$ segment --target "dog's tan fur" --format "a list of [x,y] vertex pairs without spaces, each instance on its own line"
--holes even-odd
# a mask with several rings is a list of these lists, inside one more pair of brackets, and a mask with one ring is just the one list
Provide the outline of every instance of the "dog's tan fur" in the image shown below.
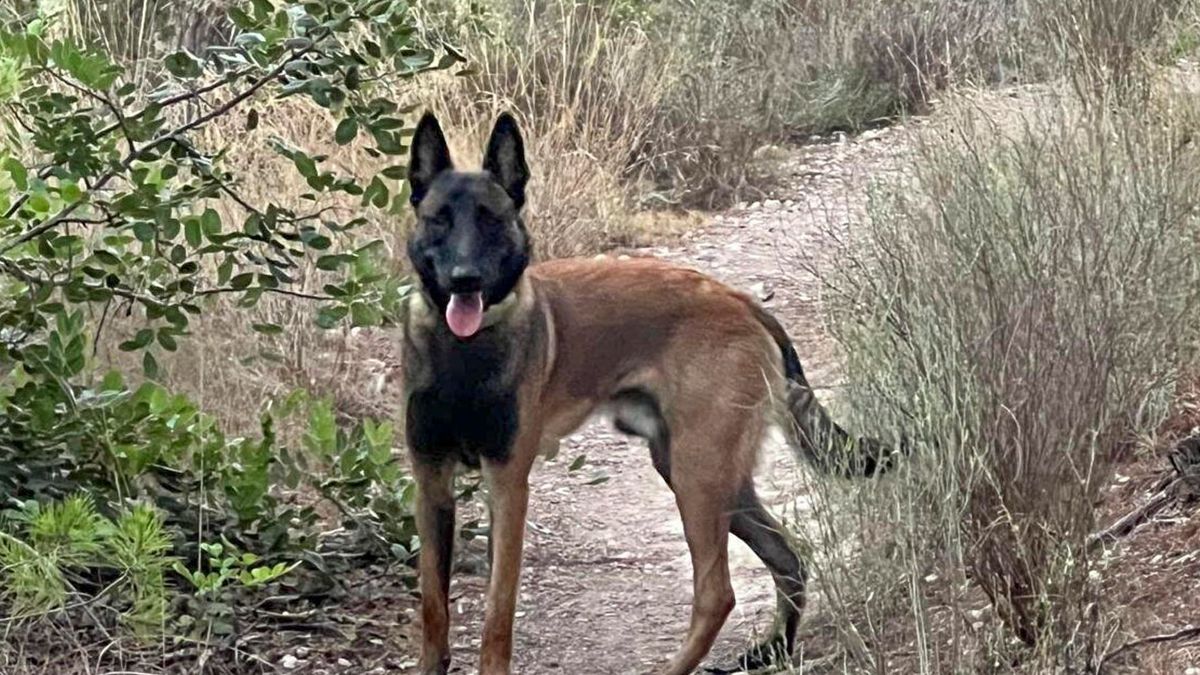
[[[570,433],[623,389],[638,388],[654,393],[672,433],[669,482],[675,491],[696,573],[694,614],[684,647],[662,673],[688,674],[704,657],[734,602],[727,566],[728,517],[737,493],[751,478],[757,449],[785,388],[780,351],[749,297],[696,272],[651,259],[607,259],[556,260],[532,266],[517,288],[515,305],[500,309],[507,313],[495,327],[537,340],[520,379],[520,427],[510,460],[502,466],[484,466],[496,500],[493,506],[494,566],[489,592],[481,661],[483,673],[506,673],[511,655],[511,630],[528,493],[527,475],[540,449]],[[440,317],[417,295],[406,338],[416,346],[429,338]],[[426,591],[426,636],[445,632],[444,600],[438,592]]]
[[[883,448],[868,439],[852,439],[823,411],[807,383],[795,350],[781,325],[749,297],[697,272],[652,259],[568,259],[528,266],[530,241],[520,215],[529,173],[516,120],[504,114],[496,121],[480,173],[455,171],[437,121],[427,114],[415,131],[408,173],[418,222],[408,241],[408,253],[422,287],[413,297],[403,332],[407,434],[418,490],[423,637],[420,673],[445,675],[449,665],[449,582],[454,523],[453,468],[459,462],[480,466],[490,487],[492,564],[480,658],[482,675],[506,675],[511,667],[513,618],[519,582],[530,470],[538,453],[578,427],[592,414],[607,407],[620,430],[647,439],[653,464],[675,493],[693,566],[694,596],[690,627],[681,648],[659,672],[668,675],[689,674],[706,655],[734,603],[728,570],[727,543],[731,533],[746,542],[772,572],[778,599],[774,636],[739,659],[739,666],[753,667],[791,654],[804,599],[805,571],[801,561],[755,493],[752,475],[758,449],[770,424],[782,420],[796,447],[823,468],[871,474],[884,462]],[[860,466],[833,462],[837,448],[863,450]]]

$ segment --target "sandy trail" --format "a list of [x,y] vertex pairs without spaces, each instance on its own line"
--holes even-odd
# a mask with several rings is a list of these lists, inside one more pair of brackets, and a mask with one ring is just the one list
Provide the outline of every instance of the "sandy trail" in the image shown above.
[[[517,615],[514,671],[524,674],[559,673],[602,674],[646,673],[669,657],[685,634],[691,603],[691,567],[673,495],[652,468],[645,444],[628,440],[599,420],[565,440],[558,458],[535,467],[521,592]],[[871,132],[857,140],[814,145],[788,155],[783,162],[785,181],[772,198],[730,210],[673,246],[637,250],[692,266],[758,295],[792,335],[810,380],[819,388],[834,385],[836,351],[822,327],[819,282],[799,269],[800,256],[828,265],[829,237],[862,213],[868,180],[895,167],[903,131]],[[753,633],[769,628],[774,601],[770,576],[745,545],[731,538],[731,572],[738,603],[709,660],[724,660],[744,649]],[[454,673],[474,673],[483,613],[484,579],[459,573],[452,588]],[[765,502],[777,513],[799,500],[796,461],[784,447],[768,447],[760,463],[758,485]],[[566,466],[581,452],[588,456],[587,467],[570,474]],[[610,479],[601,485],[585,485],[601,473]]]

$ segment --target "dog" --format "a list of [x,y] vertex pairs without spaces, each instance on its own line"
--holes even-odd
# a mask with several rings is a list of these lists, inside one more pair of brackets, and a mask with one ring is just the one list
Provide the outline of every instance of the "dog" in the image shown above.
[[729,576],[727,544],[730,533],[747,543],[770,570],[777,590],[777,613],[771,638],[740,657],[737,668],[752,668],[792,652],[805,594],[806,570],[779,524],[757,499],[752,474],[758,449],[771,425],[781,423],[800,452],[826,470],[869,475],[886,468],[893,453],[875,440],[853,438],[832,420],[813,395],[787,332],[754,299],[695,271],[652,259],[562,259],[531,264],[531,239],[521,215],[530,174],[518,125],[509,113],[498,116],[485,149],[481,172],[456,171],[437,118],[426,112],[412,137],[408,177],[417,221],[406,250],[419,284],[404,319],[402,368],[406,401],[406,435],[417,492],[422,639],[418,673],[444,675],[450,664],[448,595],[455,524],[454,471],[458,463],[481,468],[491,496],[491,566],[479,663],[481,675],[509,674],[531,468],[537,456],[599,411],[612,414],[617,430],[646,440],[654,467],[675,494],[693,567],[694,597],[689,628],[681,648],[658,672],[669,675],[691,673],[705,657],[735,602]]

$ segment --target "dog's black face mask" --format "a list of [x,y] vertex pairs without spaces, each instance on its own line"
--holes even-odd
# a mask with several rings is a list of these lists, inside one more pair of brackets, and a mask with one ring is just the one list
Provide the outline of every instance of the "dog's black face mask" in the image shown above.
[[411,199],[417,214],[417,225],[408,242],[408,255],[428,297],[441,312],[451,332],[465,340],[481,330],[485,309],[502,301],[513,290],[529,262],[529,237],[520,217],[529,173],[524,156],[523,142],[515,120],[506,113],[498,118],[487,146],[481,173],[455,171],[443,133],[433,115],[427,113],[420,121],[413,139],[409,167]]

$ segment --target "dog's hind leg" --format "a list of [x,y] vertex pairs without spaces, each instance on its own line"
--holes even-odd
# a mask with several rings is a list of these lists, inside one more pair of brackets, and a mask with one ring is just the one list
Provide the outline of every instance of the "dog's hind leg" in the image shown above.
[[728,567],[728,537],[730,522],[727,501],[700,485],[694,485],[676,470],[672,476],[672,482],[681,516],[693,568],[693,605],[689,629],[682,647],[663,670],[661,675],[685,675],[692,672],[707,654],[735,603]]
[[731,523],[731,532],[746,543],[770,570],[776,587],[777,597],[776,614],[771,636],[745,653],[729,668],[709,668],[710,672],[731,672],[750,671],[789,660],[795,648],[795,636],[803,608],[807,574],[800,558],[789,543],[780,524],[762,505],[750,480],[739,493]]

